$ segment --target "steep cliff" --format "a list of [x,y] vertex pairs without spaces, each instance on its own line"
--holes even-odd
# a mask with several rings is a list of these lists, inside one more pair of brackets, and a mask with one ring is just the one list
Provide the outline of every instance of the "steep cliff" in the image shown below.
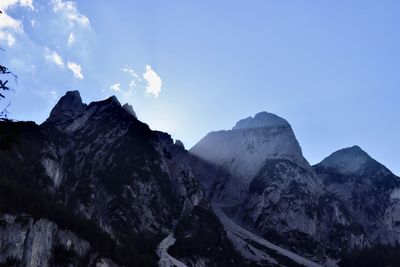
[[[193,211],[214,216],[211,208],[189,165],[187,152],[180,143],[174,144],[169,134],[150,130],[147,125],[138,120],[131,106],[122,106],[115,97],[85,105],[82,101],[78,91],[72,91],[63,96],[53,109],[48,119],[40,126],[33,123],[17,122],[2,122],[0,128],[0,178],[1,185],[0,207],[2,211],[17,217],[24,213],[34,218],[31,224],[35,226],[35,221],[46,222],[48,229],[43,239],[52,240],[46,248],[42,247],[39,262],[51,262],[51,252],[57,244],[58,229],[71,231],[94,247],[94,251],[99,251],[99,257],[106,256],[118,264],[129,266],[155,266],[159,260],[155,250],[163,238],[174,233],[176,226],[190,233],[194,229],[193,236],[201,236],[206,229],[196,227],[187,229],[181,225],[180,220],[194,216]],[[229,246],[223,246],[225,231],[218,231],[218,225],[213,235],[219,236],[218,241],[208,245],[222,247],[227,259],[234,265],[241,262],[233,248]],[[215,254],[203,255],[193,251],[190,255],[179,254],[180,260],[218,265],[218,260]],[[176,242],[194,246],[203,246],[200,241],[176,234]],[[203,225],[208,223],[209,216],[200,216],[196,222]],[[17,260],[25,261],[25,257]]]

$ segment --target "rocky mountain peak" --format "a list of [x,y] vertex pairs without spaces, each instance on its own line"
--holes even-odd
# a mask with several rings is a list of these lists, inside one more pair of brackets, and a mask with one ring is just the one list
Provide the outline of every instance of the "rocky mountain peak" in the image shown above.
[[48,120],[53,122],[56,121],[68,119],[73,117],[77,114],[83,111],[86,106],[82,101],[79,91],[68,91],[58,102],[51,111],[50,116]]
[[118,103],[120,106],[120,103],[116,96],[114,95],[105,100],[107,101],[108,99],[108,101]]
[[358,146],[354,145],[354,146],[342,149],[337,151],[333,153],[322,161],[319,166],[326,168],[333,169],[338,172],[344,174],[356,174],[361,172],[370,163],[375,162],[367,153]]
[[[311,171],[310,165],[302,154],[301,148],[294,134],[292,129],[287,121],[273,114],[265,112],[261,112],[253,117],[249,117],[238,122],[232,130],[211,132],[198,142],[195,146],[190,149],[190,153],[195,157],[222,170],[225,174],[229,175],[228,182],[222,174],[221,181],[216,182],[211,179],[202,181],[206,188],[210,186],[210,191],[217,192],[221,197],[221,201],[227,201],[236,204],[241,201],[246,194],[251,181],[269,160],[284,160],[289,161],[299,166],[306,171]],[[221,190],[215,187],[217,183],[225,185]],[[206,177],[211,177],[214,175],[210,175]]]
[[135,112],[133,108],[130,104],[126,103],[123,105],[123,107],[128,113],[132,115],[137,119],[136,113]]
[[122,106],[118,99],[115,95],[114,95],[104,100],[93,102],[91,102],[97,104],[95,105],[107,106],[114,105],[118,106]]
[[[231,169],[233,173],[249,176],[254,175],[262,166],[266,159],[288,159],[296,163],[305,168],[309,168],[307,161],[303,158],[301,149],[293,132],[288,122],[284,119],[271,113],[265,112],[260,112],[253,117],[249,117],[238,121],[232,130],[212,132],[207,135],[196,144],[189,152],[200,158],[220,166],[224,165],[229,166],[237,165],[235,169]],[[245,129],[249,131],[241,131]]]
[[250,129],[259,128],[264,128],[276,126],[289,126],[289,123],[284,119],[274,114],[263,111],[257,114],[253,117],[248,117],[237,122],[235,126],[234,126],[232,130]]
[[[101,120],[105,118],[104,116],[108,116],[112,114],[119,118],[131,116],[127,114],[127,109],[122,107],[116,96],[112,96],[104,100],[91,102],[88,106],[82,102],[80,95],[78,91],[69,91],[62,97],[53,109],[49,117],[44,124],[45,125],[51,124],[56,126],[58,130],[71,133],[85,125],[89,119]],[[131,115],[133,110],[128,107],[128,111]]]

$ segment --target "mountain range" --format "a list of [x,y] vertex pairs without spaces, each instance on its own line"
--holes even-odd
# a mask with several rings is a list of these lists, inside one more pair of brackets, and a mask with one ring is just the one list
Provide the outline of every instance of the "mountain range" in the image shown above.
[[0,121],[0,266],[254,266],[400,266],[400,178],[357,146],[339,150],[312,167],[302,154],[301,148],[290,125],[286,120],[268,112],[262,112],[239,121],[231,130],[211,132],[188,151],[179,140],[174,141],[168,133],[152,130],[137,118],[133,108],[130,104],[121,105],[116,97],[88,104],[83,103],[78,91],[69,91],[59,100],[44,123]]

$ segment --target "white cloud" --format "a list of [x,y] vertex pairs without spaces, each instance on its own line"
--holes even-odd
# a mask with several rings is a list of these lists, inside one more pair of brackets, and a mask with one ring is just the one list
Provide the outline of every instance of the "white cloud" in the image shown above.
[[4,12],[6,10],[10,7],[15,5],[18,4],[22,7],[28,7],[34,10],[33,4],[33,0],[1,0],[0,5],[0,10]]
[[154,71],[150,65],[146,65],[145,70],[147,70],[143,73],[143,77],[146,82],[147,82],[146,89],[146,93],[152,94],[153,96],[157,98],[158,97],[160,92],[161,92],[162,81],[159,75]]
[[73,33],[70,33],[68,37],[68,42],[67,42],[69,46],[73,44],[75,41],[75,37]]
[[23,30],[21,22],[9,16],[5,13],[4,12],[1,16],[0,14],[0,30],[8,29],[9,30],[13,30],[18,32],[22,32]]
[[80,14],[80,13],[77,8],[76,2],[70,1],[56,0],[52,0],[53,7],[53,11],[56,13],[60,13],[64,15],[68,20],[71,25],[78,24],[85,27],[88,27],[90,23],[88,18],[84,15]]
[[7,9],[13,6],[18,4],[22,7],[28,7],[34,10],[32,0],[0,0],[0,10],[4,13],[0,15],[0,41],[5,41],[8,46],[13,46],[15,42],[14,33],[22,33],[24,32],[21,21],[15,19],[10,16],[6,13]]
[[12,6],[16,4],[17,3],[19,2],[16,0],[2,0],[0,3],[0,10],[2,10],[4,12],[7,8]]
[[[41,104],[52,104],[52,100],[56,102],[59,96],[54,88],[62,88],[66,84],[71,84],[72,80],[86,78],[85,66],[81,61],[92,51],[83,49],[90,46],[93,40],[87,37],[92,33],[87,19],[76,12],[79,16],[77,17],[69,11],[58,10],[54,13],[52,1],[24,0],[0,0],[0,34],[0,47],[7,48],[7,53],[0,53],[1,62],[23,78],[18,81],[18,87],[24,88],[23,92],[26,97],[18,97],[21,103],[33,97]],[[70,33],[74,33],[75,43],[71,46],[80,45],[75,49],[68,49],[68,40]],[[49,76],[57,76],[57,79],[49,79]],[[17,95],[22,90],[16,90]],[[13,46],[11,50],[8,46]]]
[[9,47],[10,45],[10,47],[14,45],[15,41],[15,39],[13,35],[9,33],[0,31],[0,41],[4,41],[6,42]]
[[20,7],[29,7],[33,10],[32,0],[1,0],[0,3],[0,10],[4,13],[0,15],[0,30],[5,29],[11,29],[16,31],[23,32],[23,28],[21,22],[11,17],[6,13],[7,9],[19,3]]
[[80,65],[76,63],[72,62],[68,62],[67,65],[68,69],[70,69],[73,73],[75,78],[80,79],[84,79],[84,77],[82,73],[82,69]]
[[34,10],[33,4],[33,0],[20,0],[20,6],[24,7],[28,7],[32,9],[30,10]]
[[115,92],[121,92],[120,86],[122,85],[120,83],[116,83],[110,86],[110,90],[114,91]]
[[140,79],[139,75],[135,72],[135,70],[129,67],[124,67],[122,70],[123,72],[128,74],[135,78]]
[[47,48],[45,48],[45,56],[46,60],[48,60],[54,63],[58,66],[60,67],[64,67],[64,62],[61,56],[56,52],[55,51],[51,51]]

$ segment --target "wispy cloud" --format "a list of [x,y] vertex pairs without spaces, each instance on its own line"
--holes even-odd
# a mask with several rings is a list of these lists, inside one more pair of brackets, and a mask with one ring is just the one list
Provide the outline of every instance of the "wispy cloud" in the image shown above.
[[82,73],[82,69],[80,65],[76,63],[72,62],[68,62],[67,65],[68,69],[70,69],[74,75],[75,78],[80,79],[84,79],[84,77]]
[[61,14],[67,19],[70,24],[71,25],[78,24],[82,26],[89,27],[90,23],[89,19],[84,15],[80,14],[77,7],[75,2],[71,1],[56,0],[52,0],[53,7],[53,11]]
[[138,83],[142,81],[142,80],[139,75],[135,72],[135,70],[129,67],[124,67],[122,70],[122,71],[130,76],[130,80],[129,87],[132,88],[136,87],[138,84]]
[[34,10],[33,1],[34,0],[21,0],[19,1],[21,6],[26,7],[28,7],[32,9],[30,10]]
[[116,83],[110,86],[110,90],[114,91],[115,92],[121,92],[120,86],[122,85],[120,83]]
[[128,75],[129,78],[127,86],[121,87],[121,83],[114,83],[109,89],[125,97],[129,97],[130,96],[139,89],[144,90],[146,94],[151,95],[157,98],[161,92],[162,86],[162,81],[159,75],[154,71],[150,65],[145,65],[145,70],[140,76],[133,68],[126,66],[122,68],[122,72]]
[[69,46],[73,44],[75,42],[75,38],[74,33],[70,33],[68,37],[68,39],[67,43]]
[[154,71],[150,65],[146,65],[145,70],[144,74],[143,72],[143,77],[146,82],[147,82],[146,89],[146,93],[150,94],[157,98],[158,97],[160,92],[161,92],[162,82],[162,81],[159,75]]
[[10,7],[18,4],[22,7],[28,7],[34,10],[33,4],[33,0],[2,0],[0,3],[0,10],[4,11],[3,12],[9,8]]
[[64,67],[64,62],[62,58],[58,53],[47,48],[45,48],[45,56],[46,60],[47,60],[54,63],[58,66],[60,67]]
[[4,29],[12,30],[20,32],[24,31],[23,30],[21,22],[11,17],[5,13],[4,12],[1,16],[0,14],[0,30],[6,30]]
[[10,47],[14,45],[15,41],[15,40],[14,36],[10,33],[0,31],[0,41],[1,41],[5,42],[9,47],[10,45]]

